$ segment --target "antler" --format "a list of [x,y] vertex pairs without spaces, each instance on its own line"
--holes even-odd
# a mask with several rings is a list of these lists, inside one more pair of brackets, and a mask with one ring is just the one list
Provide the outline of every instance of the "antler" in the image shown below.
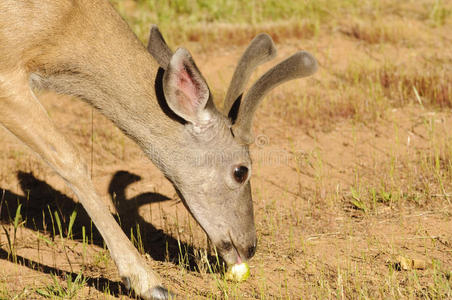
[[225,98],[223,110],[224,114],[228,116],[235,102],[240,98],[253,71],[260,65],[272,59],[276,54],[276,49],[270,36],[264,33],[263,33],[256,36],[252,41],[240,59],[232,78]]
[[317,61],[312,55],[304,51],[300,51],[290,57],[272,68],[256,81],[245,96],[243,100],[235,123],[232,128],[234,134],[240,138],[244,143],[248,144],[252,143],[253,139],[251,132],[252,120],[257,107],[265,95],[271,90],[277,86],[287,81],[308,76],[316,72],[317,68]]
[[173,54],[172,50],[168,46],[159,30],[157,25],[151,25],[150,36],[147,48],[149,52],[156,60],[162,68],[166,70],[169,63]]

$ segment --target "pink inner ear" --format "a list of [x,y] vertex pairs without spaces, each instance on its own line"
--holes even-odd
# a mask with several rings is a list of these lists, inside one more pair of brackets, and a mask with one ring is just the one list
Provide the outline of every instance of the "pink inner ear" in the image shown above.
[[183,65],[179,73],[177,86],[179,90],[186,97],[181,97],[179,100],[184,108],[191,112],[194,112],[199,104],[199,98],[198,100],[199,95],[198,86],[197,82],[192,77]]

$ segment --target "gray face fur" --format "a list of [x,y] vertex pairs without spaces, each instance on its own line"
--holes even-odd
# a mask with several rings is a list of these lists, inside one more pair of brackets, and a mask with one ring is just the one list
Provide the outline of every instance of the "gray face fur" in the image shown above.
[[[184,154],[184,159],[178,161],[171,179],[181,194],[188,209],[203,228],[225,261],[230,264],[248,260],[254,254],[256,246],[256,236],[254,224],[253,209],[250,186],[251,164],[248,150],[248,146],[239,144],[230,131],[230,122],[223,116],[217,115],[211,126],[204,128],[200,132],[190,124],[186,125],[185,139],[187,145],[192,145],[181,149]],[[241,166],[249,170],[243,182],[238,181],[234,176],[234,171]]]
[[264,34],[258,35],[251,43],[240,60],[225,99],[223,113],[219,112],[215,107],[207,84],[187,50],[180,48],[173,54],[166,44],[156,26],[152,26],[148,49],[165,71],[163,77],[162,84],[165,100],[170,110],[183,120],[179,144],[175,151],[165,159],[164,171],[180,193],[186,206],[205,231],[225,261],[230,265],[248,260],[254,255],[257,241],[254,223],[253,205],[250,186],[251,164],[248,145],[252,142],[251,127],[252,118],[257,106],[267,92],[279,84],[288,80],[311,75],[316,71],[317,65],[315,59],[306,52],[299,52],[268,71],[251,87],[246,95],[242,98],[247,81],[256,67],[274,57],[276,52],[271,38]]

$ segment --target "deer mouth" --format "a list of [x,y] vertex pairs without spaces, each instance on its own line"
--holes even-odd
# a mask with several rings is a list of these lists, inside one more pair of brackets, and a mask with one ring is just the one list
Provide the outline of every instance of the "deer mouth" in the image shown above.
[[220,249],[220,253],[225,262],[229,265],[241,264],[242,263],[248,261],[247,257],[249,258],[246,253],[240,253],[240,247],[236,244],[229,231],[228,234],[229,239],[221,241],[216,247]]
[[240,264],[242,263],[242,259],[239,252],[237,247],[234,243],[234,241],[229,231],[228,233],[232,246],[232,251],[234,251],[236,255],[237,259],[237,261],[233,264]]

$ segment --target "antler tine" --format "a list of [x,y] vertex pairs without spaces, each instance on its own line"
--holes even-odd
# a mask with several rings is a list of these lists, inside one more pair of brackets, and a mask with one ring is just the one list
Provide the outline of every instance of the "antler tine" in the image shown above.
[[257,67],[273,58],[276,54],[276,49],[270,36],[262,32],[253,39],[244,53],[241,57],[238,63],[232,78],[225,98],[223,112],[227,117],[236,100],[241,96],[252,73]]
[[246,95],[241,106],[235,123],[232,129],[235,135],[242,139],[243,142],[247,144],[251,144],[253,140],[251,129],[253,117],[257,107],[265,95],[271,90],[277,86],[287,81],[308,76],[316,72],[317,68],[317,61],[312,55],[304,51],[300,51],[272,68],[255,82]]
[[169,47],[165,41],[161,33],[158,28],[158,26],[154,24],[151,27],[149,40],[147,48],[149,52],[156,60],[161,67],[166,70],[171,58],[173,54],[172,50]]

